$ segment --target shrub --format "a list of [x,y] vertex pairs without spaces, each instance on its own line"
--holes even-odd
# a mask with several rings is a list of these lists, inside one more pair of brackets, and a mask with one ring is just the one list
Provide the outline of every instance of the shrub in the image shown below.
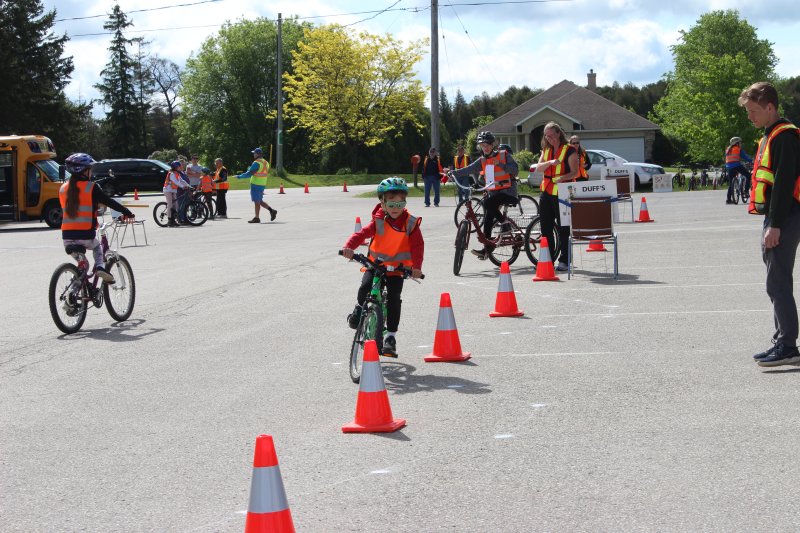
[[352,174],[352,170],[348,167],[341,167],[343,168],[339,168],[336,172],[336,175],[350,175]]
[[520,174],[527,172],[530,166],[535,160],[535,155],[531,151],[527,150],[522,150],[514,154],[514,158],[517,162],[519,166],[519,170]]

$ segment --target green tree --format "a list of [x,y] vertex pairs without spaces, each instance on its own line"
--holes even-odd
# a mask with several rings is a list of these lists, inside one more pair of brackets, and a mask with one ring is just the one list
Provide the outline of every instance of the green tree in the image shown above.
[[463,95],[460,90],[457,90],[453,106],[454,124],[454,130],[450,132],[453,139],[462,139],[468,130],[472,120],[468,105]]
[[800,123],[800,76],[796,76],[780,80],[776,87],[779,93],[781,106],[783,110],[783,116],[795,124]]
[[689,31],[682,32],[680,42],[672,47],[676,70],[666,76],[667,88],[666,95],[656,104],[652,119],[660,124],[665,134],[686,144],[688,159],[697,162],[714,162],[720,160],[730,137],[742,136],[745,146],[752,146],[757,132],[748,121],[745,113],[736,102],[741,91],[755,81],[775,79],[774,69],[777,60],[769,41],[758,39],[756,29],[740,17],[737,10],[711,11],[703,15]]
[[[181,144],[187,146],[207,160],[217,157],[223,158],[228,168],[242,168],[252,162],[250,150],[259,145],[269,154],[268,148],[274,140],[276,126],[273,118],[277,108],[277,22],[260,18],[250,21],[243,21],[223,26],[218,34],[204,41],[197,55],[189,58],[181,78],[182,86],[179,95],[182,102],[180,115],[174,122]],[[282,72],[291,71],[291,51],[296,48],[304,27],[310,26],[287,18],[282,25]],[[302,135],[286,134],[284,140],[284,165],[293,169],[307,152]],[[291,127],[291,121],[285,125]]]
[[341,26],[333,25],[306,30],[297,50],[293,52],[294,72],[284,74],[287,97],[287,114],[296,120],[297,127],[306,131],[311,141],[311,151],[320,153],[339,144],[343,145],[349,155],[351,169],[357,169],[360,152],[365,148],[375,146],[398,136],[404,122],[417,120],[416,110],[423,105],[425,94],[421,84],[415,77],[413,67],[421,58],[424,41],[416,41],[405,47],[389,35],[381,36],[364,33],[355,36]]
[[125,29],[133,25],[116,3],[108,19],[104,24],[103,28],[114,32],[109,48],[110,56],[106,67],[101,71],[102,81],[95,85],[101,95],[100,101],[107,107],[105,123],[109,136],[109,149],[112,156],[144,155],[142,134],[143,128],[141,111],[136,92],[137,88],[136,72],[137,64],[128,52],[128,47],[135,41],[124,36]]

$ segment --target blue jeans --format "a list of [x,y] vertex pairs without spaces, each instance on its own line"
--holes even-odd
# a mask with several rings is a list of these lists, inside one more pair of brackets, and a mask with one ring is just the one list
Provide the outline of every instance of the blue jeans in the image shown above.
[[750,175],[746,168],[742,165],[740,165],[731,168],[727,168],[727,174],[729,182],[728,190],[727,195],[727,200],[733,201],[734,194],[733,189],[735,181],[737,174],[742,174],[745,178],[746,182],[750,182]]
[[456,187],[457,187],[459,202],[466,200],[470,197],[470,192],[471,179],[469,175],[456,178],[455,179],[457,183]]
[[430,196],[431,186],[434,190],[434,204],[438,207],[440,200],[440,178],[437,174],[436,176],[423,176],[424,184],[424,191],[425,205],[430,207]]

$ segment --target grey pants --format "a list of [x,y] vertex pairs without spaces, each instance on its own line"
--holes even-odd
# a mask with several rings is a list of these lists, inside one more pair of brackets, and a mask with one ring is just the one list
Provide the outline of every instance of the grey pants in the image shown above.
[[105,263],[102,248],[99,239],[95,237],[94,239],[64,239],[63,243],[65,247],[69,245],[79,245],[83,246],[88,250],[92,250],[96,268],[97,267],[105,267]]
[[798,335],[798,315],[796,303],[793,294],[793,272],[798,244],[800,244],[800,204],[794,202],[788,217],[782,226],[778,246],[770,249],[764,249],[763,237],[768,225],[768,218],[765,218],[761,241],[762,257],[767,268],[766,285],[766,291],[773,305],[774,313],[775,332],[773,337],[777,342],[789,346],[796,346]]

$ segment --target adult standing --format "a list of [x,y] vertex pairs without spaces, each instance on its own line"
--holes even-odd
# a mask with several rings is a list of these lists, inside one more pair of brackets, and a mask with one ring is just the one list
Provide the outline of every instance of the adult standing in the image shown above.
[[251,151],[254,157],[254,161],[246,172],[237,176],[238,179],[250,178],[250,191],[251,199],[254,204],[255,214],[254,218],[248,221],[248,223],[260,223],[260,210],[262,206],[270,212],[270,220],[274,221],[278,212],[263,201],[263,196],[266,185],[269,168],[269,163],[263,159],[263,151],[259,146]]
[[737,174],[742,174],[748,182],[750,180],[750,174],[744,166],[741,161],[743,159],[748,162],[753,162],[752,158],[745,152],[741,146],[742,139],[737,136],[731,138],[728,146],[725,151],[725,162],[727,175],[729,181],[727,195],[726,204],[734,204],[734,180]]
[[793,272],[800,235],[800,191],[796,188],[800,181],[800,131],[796,126],[780,116],[778,112],[778,93],[770,82],[757,82],[742,92],[737,102],[747,110],[748,119],[758,128],[764,128],[764,136],[759,144],[755,160],[752,192],[748,211],[752,214],[765,214],[761,239],[762,257],[767,269],[766,282],[766,291],[773,305],[775,331],[773,335],[773,346],[754,357],[760,366],[800,365],[800,354],[796,346],[798,334],[798,314],[793,292]]
[[167,205],[169,222],[168,227],[174,227],[178,225],[176,221],[176,216],[182,219],[184,215],[181,214],[180,203],[178,193],[188,188],[188,182],[184,180],[181,171],[182,165],[180,161],[176,160],[170,164],[171,170],[167,173],[163,187],[163,191]]
[[536,166],[536,170],[544,172],[544,176],[541,185],[540,208],[540,215],[542,235],[548,239],[551,255],[554,260],[558,257],[557,271],[567,271],[569,226],[560,225],[559,235],[560,239],[559,250],[553,250],[553,235],[556,222],[560,223],[560,219],[558,199],[558,183],[575,181],[579,173],[579,157],[576,149],[568,143],[566,135],[558,123],[549,121],[545,126],[541,144],[542,152],[539,160]]
[[423,163],[424,198],[426,207],[430,207],[430,192],[432,187],[434,191],[434,205],[438,208],[440,200],[440,180],[443,173],[443,169],[436,147],[431,147]]
[[586,181],[589,179],[587,171],[591,168],[592,164],[585,150],[581,145],[579,136],[573,134],[569,139],[570,146],[574,147],[578,153],[579,163],[578,176],[576,177],[576,181]]
[[[454,157],[453,162],[453,170],[459,170],[465,168],[471,163],[470,157],[465,152],[463,145],[458,145],[457,149],[457,153]],[[470,191],[469,187],[471,186],[469,175],[459,178],[456,185],[458,194],[459,202],[466,200],[470,197]]]
[[218,217],[227,219],[227,207],[226,196],[229,189],[228,174],[227,168],[223,166],[223,160],[220,158],[216,158],[215,163],[214,184],[216,192],[217,209]]
[[200,184],[202,174],[202,169],[203,167],[199,165],[198,161],[199,159],[197,155],[191,155],[191,161],[186,167],[186,173],[190,186],[197,188]]

